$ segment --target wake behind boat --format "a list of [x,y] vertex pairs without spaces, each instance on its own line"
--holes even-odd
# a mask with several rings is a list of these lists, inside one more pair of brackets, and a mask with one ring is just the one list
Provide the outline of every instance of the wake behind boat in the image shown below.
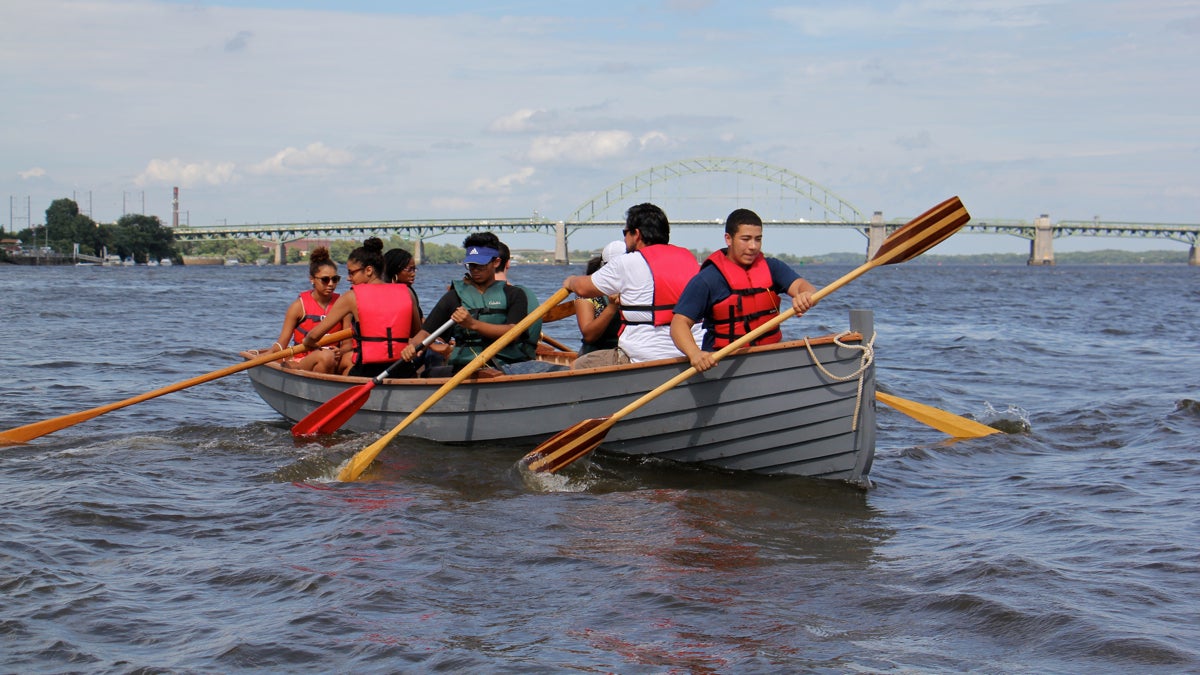
[[[600,451],[633,456],[648,456],[721,469],[836,479],[866,486],[875,446],[875,384],[873,360],[867,356],[874,331],[872,312],[851,311],[849,333],[750,348],[725,359],[708,372],[694,376],[616,424],[607,434]],[[582,370],[520,375],[483,371],[463,382],[406,428],[402,435],[446,443],[499,442],[533,446],[581,420],[607,416],[690,367],[685,358]],[[344,390],[369,380],[286,369],[275,362],[248,370],[254,388],[270,406],[292,422],[298,421]],[[365,404],[342,428],[375,435],[389,431],[446,382],[445,378],[385,380],[371,391]],[[574,359],[574,353],[541,349],[538,359],[565,364]]]

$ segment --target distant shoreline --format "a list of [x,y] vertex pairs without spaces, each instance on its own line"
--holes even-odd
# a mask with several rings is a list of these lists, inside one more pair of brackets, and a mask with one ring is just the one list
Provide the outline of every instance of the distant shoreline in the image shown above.
[[[1188,265],[1188,251],[1168,250],[1143,251],[1099,250],[1095,251],[1056,253],[1054,266],[1094,265]],[[908,262],[907,264],[936,265],[1028,265],[1028,255],[1017,253],[991,254],[967,254],[945,255],[927,253]],[[768,255],[775,256],[792,265],[859,265],[866,261],[864,254],[856,252],[840,252],[806,256],[768,251]],[[54,255],[37,257],[29,256],[14,257],[0,254],[0,263],[28,266],[74,266],[74,260],[67,256]],[[585,251],[573,251],[571,255],[572,265],[584,264],[587,259]],[[224,260],[212,256],[214,261],[207,264],[214,265]],[[526,260],[523,264],[552,264]],[[693,251],[700,256],[707,256],[708,251]],[[523,251],[526,258],[530,257],[530,251]],[[545,252],[547,258],[552,257],[553,252]],[[187,259],[194,256],[184,256],[184,265]],[[308,264],[302,261],[294,264],[301,265]]]

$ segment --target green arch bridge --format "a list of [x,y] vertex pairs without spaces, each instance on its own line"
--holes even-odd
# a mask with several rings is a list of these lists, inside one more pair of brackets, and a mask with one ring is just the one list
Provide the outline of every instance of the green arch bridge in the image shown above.
[[[536,212],[529,218],[428,219],[254,224],[213,227],[174,227],[176,238],[182,241],[248,238],[275,246],[275,264],[283,262],[286,245],[305,238],[360,238],[399,235],[417,242],[416,258],[422,258],[424,240],[435,236],[486,230],[519,233],[544,233],[555,237],[555,261],[567,264],[570,234],[600,228],[610,230],[623,224],[623,210],[634,203],[652,200],[655,186],[697,175],[719,173],[736,174],[778,189],[780,200],[791,200],[808,208],[809,217],[768,220],[770,227],[819,228],[852,228],[864,234],[867,260],[872,257],[889,233],[911,218],[884,220],[881,210],[868,215],[821,185],[788,169],[752,160],[723,157],[706,157],[681,160],[654,166],[614,183],[580,205],[566,220],[545,219]],[[1200,225],[1070,220],[1052,222],[1045,213],[1032,221],[972,218],[962,231],[1016,236],[1030,241],[1029,265],[1054,265],[1053,239],[1071,236],[1138,237],[1173,240],[1189,245],[1189,265],[1200,265],[1197,248],[1200,237]],[[672,227],[723,227],[723,220],[671,220]]]

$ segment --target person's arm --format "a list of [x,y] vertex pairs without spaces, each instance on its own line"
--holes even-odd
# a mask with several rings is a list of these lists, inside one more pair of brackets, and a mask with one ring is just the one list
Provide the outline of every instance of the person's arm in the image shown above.
[[[507,304],[505,324],[494,324],[483,321],[470,314],[463,306],[456,309],[453,317],[457,323],[465,329],[475,331],[488,340],[494,340],[501,337],[528,315],[528,301],[524,291],[514,286],[505,286],[505,292]],[[500,280],[496,283],[505,283]]]
[[410,334],[414,334],[422,329],[422,318],[418,300],[415,293],[410,286],[409,289],[412,302],[412,324],[410,328]]
[[340,325],[345,317],[351,315],[356,309],[356,303],[354,291],[350,290],[340,296],[332,305],[324,320],[307,333],[303,341],[304,345],[310,349],[316,348],[320,339],[332,329]]
[[699,372],[703,372],[713,367],[716,363],[712,357],[712,353],[703,351],[697,346],[692,331],[695,321],[685,315],[676,313],[673,317],[670,327],[670,333],[672,340],[676,346],[689,360],[692,366]]
[[603,336],[611,321],[615,319],[619,311],[619,301],[616,296],[611,296],[607,304],[599,315],[595,314],[593,301],[587,298],[576,298],[575,307],[577,315],[577,320],[582,337],[585,342],[594,343]]
[[767,262],[772,277],[773,289],[780,293],[791,297],[797,316],[802,314],[816,304],[810,297],[815,291],[815,287],[796,273],[789,265],[776,258],[767,258]]
[[692,330],[698,320],[706,314],[711,306],[711,294],[706,275],[702,273],[693,277],[685,287],[676,303],[670,329],[671,338],[675,345],[689,360],[692,366],[699,372],[703,372],[713,367],[717,363],[712,358],[712,353],[704,351],[698,346]]
[[598,297],[606,294],[595,286],[590,276],[586,275],[569,276],[564,280],[563,287],[569,291],[574,293],[577,297],[584,298]]
[[401,359],[410,360],[416,355],[416,346],[423,342],[431,333],[451,318],[460,300],[452,286],[439,300],[431,312],[427,315],[421,328],[410,338],[409,343],[401,352]]
[[816,304],[812,297],[816,289],[813,285],[803,278],[797,278],[788,288],[787,293],[792,299],[793,309],[795,309],[797,316],[801,315]]
[[303,309],[301,300],[298,298],[290,304],[286,312],[282,327],[281,332],[277,340],[267,352],[274,352],[283,351],[290,343],[296,329],[303,317]]

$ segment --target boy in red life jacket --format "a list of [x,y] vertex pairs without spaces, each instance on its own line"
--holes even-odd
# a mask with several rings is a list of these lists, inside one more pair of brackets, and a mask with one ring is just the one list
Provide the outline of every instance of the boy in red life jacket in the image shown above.
[[[728,216],[725,227],[726,248],[712,254],[704,263],[699,273],[688,284],[676,304],[671,324],[671,338],[697,371],[703,372],[713,367],[712,353],[769,321],[779,313],[779,294],[789,295],[798,317],[812,307],[813,285],[795,273],[789,265],[777,259],[765,257],[761,252],[763,226],[760,216],[747,209],[737,209]],[[770,344],[781,340],[781,332],[777,328],[756,339],[752,344]],[[692,338],[693,327],[701,319],[705,330],[703,344],[698,348]]]

